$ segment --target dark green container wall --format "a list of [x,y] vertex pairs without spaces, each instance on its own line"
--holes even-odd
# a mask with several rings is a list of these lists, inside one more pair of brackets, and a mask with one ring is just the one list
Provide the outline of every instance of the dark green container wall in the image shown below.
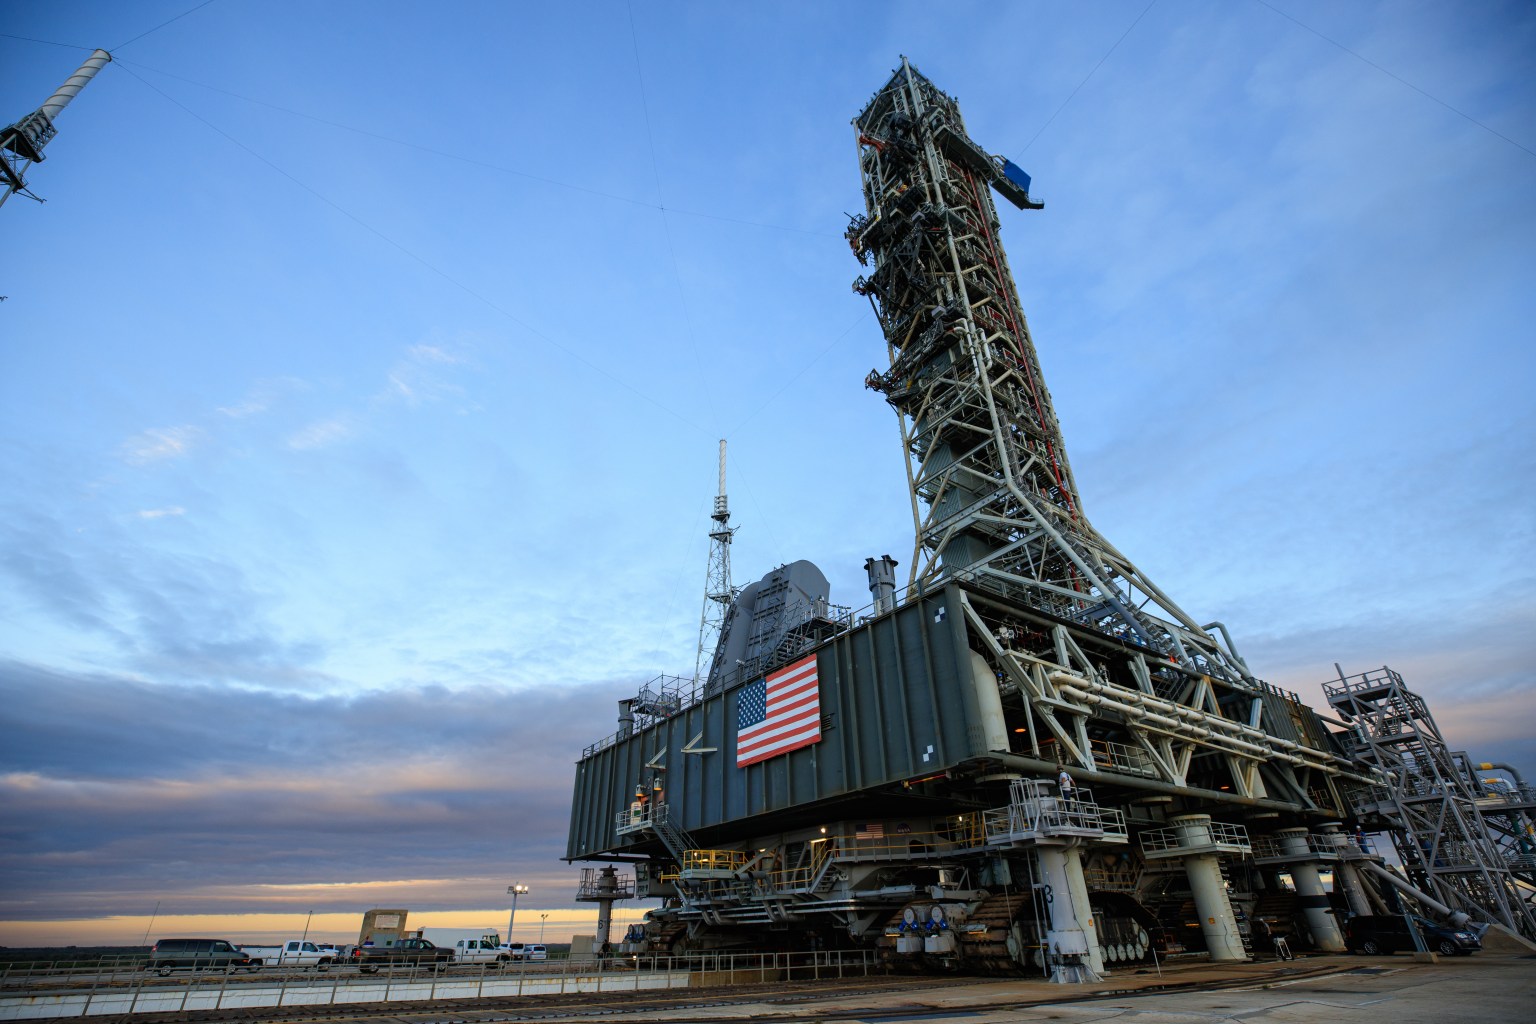
[[[982,754],[970,685],[970,659],[957,591],[948,588],[840,636],[817,650],[823,729],[819,743],[745,768],[734,767],[738,688],[727,691],[592,755],[577,765],[567,857],[576,860],[625,849],[615,830],[615,818],[631,802],[636,784],[651,776],[647,762],[664,764],[665,801],[688,832],[711,832],[714,841],[725,843],[775,830],[769,815],[932,774]],[[717,749],[710,753],[683,753],[686,746]]]

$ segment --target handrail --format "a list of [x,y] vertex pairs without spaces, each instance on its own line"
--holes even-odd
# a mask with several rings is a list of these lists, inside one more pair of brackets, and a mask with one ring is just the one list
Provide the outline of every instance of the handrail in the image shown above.
[[740,869],[747,863],[748,856],[744,851],[725,849],[690,849],[685,852],[680,866],[682,871],[699,870],[710,870],[733,871]]

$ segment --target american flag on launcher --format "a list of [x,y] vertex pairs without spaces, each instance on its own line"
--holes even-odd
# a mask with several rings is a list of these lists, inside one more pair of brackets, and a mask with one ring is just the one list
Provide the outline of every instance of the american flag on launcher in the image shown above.
[[776,671],[742,688],[738,702],[737,767],[744,767],[819,742],[820,738],[820,706],[816,656],[812,655]]

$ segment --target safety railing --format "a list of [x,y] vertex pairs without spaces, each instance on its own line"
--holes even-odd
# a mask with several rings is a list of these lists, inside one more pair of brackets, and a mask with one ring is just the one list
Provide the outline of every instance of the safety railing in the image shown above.
[[871,832],[840,837],[836,840],[834,856],[839,859],[861,860],[884,859],[909,859],[928,856],[938,853],[950,853],[965,849],[952,831],[931,831],[927,832],[897,831],[887,834],[883,825],[878,835]]
[[1283,859],[1304,860],[1310,857],[1333,860],[1342,857],[1350,858],[1362,856],[1362,852],[1353,837],[1343,834],[1326,834],[1310,833],[1305,836],[1302,848],[1298,849],[1276,836],[1260,836],[1251,838],[1252,857],[1257,860],[1270,859]]
[[1401,687],[1403,683],[1402,677],[1396,672],[1384,667],[1379,670],[1373,670],[1336,680],[1325,680],[1322,685],[1326,697],[1332,697],[1395,685]]
[[41,1016],[64,1018],[206,1011],[235,1013],[254,1008],[509,997],[544,994],[635,991],[687,987],[701,983],[725,985],[793,981],[835,980],[881,973],[874,950],[795,952],[714,952],[672,956],[646,954],[554,959],[540,962],[449,965],[435,970],[404,965],[380,965],[378,974],[362,974],[352,965],[322,971],[276,968],[231,972],[178,970],[168,978],[143,970],[144,955],[79,963],[47,961],[0,965],[0,1019]]
[[768,887],[777,892],[808,891],[814,889],[833,857],[835,850],[835,839],[819,839],[812,841],[809,850],[809,859],[803,864],[771,870],[768,874]]
[[583,868],[576,896],[577,900],[604,899],[610,897],[620,899],[634,898],[636,891],[636,881],[634,875],[604,874],[602,869]]
[[685,852],[680,866],[683,873],[704,871],[711,872],[734,872],[744,867],[748,859],[747,854],[741,851],[731,850],[692,849]]
[[1099,811],[1105,841],[1129,842],[1129,830],[1127,818],[1124,812],[1117,809],[1101,807]]
[[1079,787],[1060,793],[1055,784],[1047,781],[1019,779],[1010,785],[1010,802],[1007,806],[984,811],[982,817],[987,842],[993,844],[1016,842],[1058,834],[1069,834],[1120,841],[1128,838],[1124,815],[1100,808],[1089,790]]
[[1217,821],[1212,821],[1147,830],[1139,833],[1138,838],[1144,853],[1168,853],[1187,848],[1193,851],[1215,846],[1238,848],[1232,852],[1248,852],[1252,845],[1244,826]]
[[1092,890],[1134,893],[1138,891],[1143,872],[1139,865],[1126,864],[1123,862],[1112,867],[1100,863],[1084,867],[1084,877],[1087,887]]
[[650,828],[651,818],[650,814],[651,804],[632,803],[629,807],[615,814],[615,828],[616,834],[621,835]]
[[[1154,758],[1144,749],[1135,745],[1103,740],[1092,740],[1089,746],[1089,754],[1096,770],[1154,778],[1159,775]],[[1075,759],[1065,755],[1065,750],[1061,748],[1053,737],[1040,742],[1041,758],[1066,763],[1076,763]]]

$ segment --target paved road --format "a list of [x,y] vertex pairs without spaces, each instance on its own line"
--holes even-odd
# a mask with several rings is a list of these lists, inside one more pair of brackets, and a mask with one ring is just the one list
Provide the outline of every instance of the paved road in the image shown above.
[[[899,1021],[942,1020],[947,1024],[1009,1024],[1013,1022],[1057,1021],[1061,1024],[1094,1024],[1111,1021],[1133,1024],[1212,1024],[1231,1021],[1264,1024],[1508,1024],[1536,1022],[1536,957],[1471,957],[1421,965],[1402,955],[1394,958],[1348,958],[1339,962],[1340,973],[1292,981],[1259,982],[1256,986],[1202,991],[1158,992],[1154,989],[1135,994],[1057,1002],[1032,1002],[985,1009],[974,1006],[980,993],[952,989],[925,1000],[927,1013],[894,1015]],[[861,1009],[839,1018],[852,1024],[880,1024],[894,1017]],[[999,989],[990,994],[1006,1004],[1011,994]]]
[[[985,981],[924,991],[909,989],[888,993],[797,997],[763,1001],[626,1011],[607,1007],[603,1019],[609,1022],[675,1022],[679,1023],[816,1021],[820,1024],[901,1024],[933,1020],[946,1024],[1013,1024],[1019,1022],[1158,1024],[1463,1024],[1531,1024],[1536,1021],[1536,956],[1480,955],[1423,965],[1406,956],[1317,958],[1298,961],[1294,971],[1308,977],[1277,975],[1277,964],[1216,966],[1194,965],[1164,975],[1118,975],[1091,990],[1014,981]],[[547,1009],[524,1014],[514,1011],[499,1020],[561,1024],[591,1019],[590,1014],[569,1016]]]
[[[1472,1024],[1536,1024],[1536,955],[1484,954],[1421,965],[1408,957],[1307,957],[1296,962],[1213,965],[1199,961],[1168,965],[1163,974],[1119,972],[1096,987],[1052,986],[1037,980],[878,978],[679,989],[514,997],[439,992],[437,1001],[251,1008],[239,1012],[250,1021],[343,1024],[445,1024],[449,1022],[590,1024],[596,1015],[609,1024],[790,1024],[900,1024],[935,1020],[944,1024],[1014,1024],[1018,1022],[1158,1024]],[[157,1014],[145,1021],[225,1021],[227,1010]]]

